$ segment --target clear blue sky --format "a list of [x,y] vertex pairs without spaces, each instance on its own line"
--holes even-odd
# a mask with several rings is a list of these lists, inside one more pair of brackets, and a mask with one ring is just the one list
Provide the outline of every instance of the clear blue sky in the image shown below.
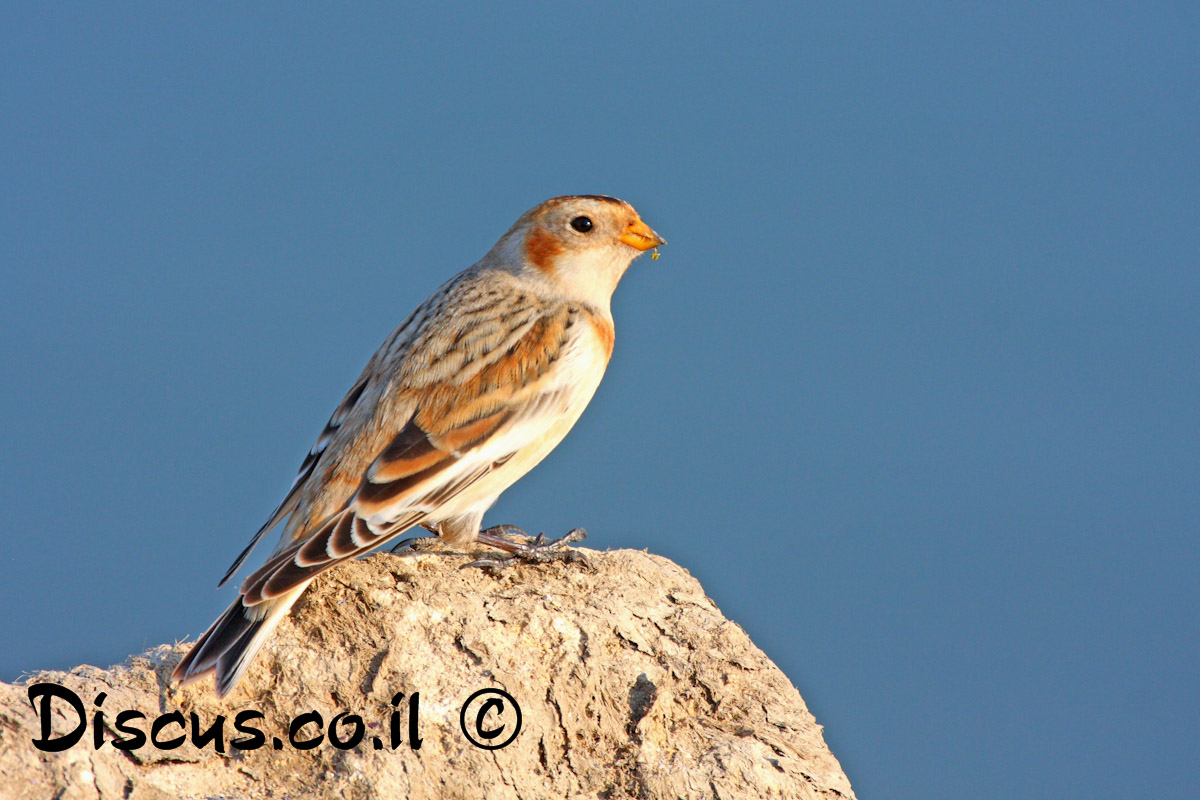
[[1200,9],[1195,3],[669,5],[614,3],[426,11],[281,4],[71,6],[0,10],[0,373],[3,419],[0,491],[8,532],[0,605],[0,677],[85,662],[106,666],[143,647],[199,633],[232,597],[214,584],[281,495],[326,418],[379,342],[435,285],[479,257],[524,209],[558,193],[610,193],[630,200],[670,242],[659,261],[639,260],[616,295],[617,349],[605,383],[575,431],[550,459],[503,498],[490,519],[554,533],[583,524],[596,548],[647,548],[684,564],[802,690],[862,798],[1194,797],[1200,762]]

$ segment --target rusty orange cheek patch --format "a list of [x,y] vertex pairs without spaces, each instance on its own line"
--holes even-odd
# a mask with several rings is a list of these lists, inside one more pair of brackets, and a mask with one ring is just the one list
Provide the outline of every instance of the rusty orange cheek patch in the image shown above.
[[552,272],[555,257],[563,252],[563,248],[553,236],[544,230],[540,229],[533,229],[526,238],[525,247],[526,256],[529,262],[540,270],[547,273]]

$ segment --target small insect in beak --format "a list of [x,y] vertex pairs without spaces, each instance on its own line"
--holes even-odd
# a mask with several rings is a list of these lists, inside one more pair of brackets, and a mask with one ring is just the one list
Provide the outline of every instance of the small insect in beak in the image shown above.
[[652,260],[658,260],[660,256],[657,247],[653,249],[651,256]]

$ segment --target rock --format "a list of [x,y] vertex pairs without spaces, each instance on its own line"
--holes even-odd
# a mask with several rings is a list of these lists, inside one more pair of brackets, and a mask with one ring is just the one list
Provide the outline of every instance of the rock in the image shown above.
[[[852,788],[796,689],[736,624],[726,620],[688,572],[665,559],[640,551],[587,552],[591,564],[516,565],[496,576],[462,566],[461,556],[431,553],[400,557],[385,554],[344,565],[320,577],[279,628],[239,686],[223,702],[216,699],[209,679],[181,689],[168,686],[168,675],[189,645],[159,646],[106,671],[90,666],[31,675],[22,685],[0,684],[0,799],[341,797],[482,798],[853,798]],[[39,751],[41,717],[28,697],[31,686],[58,683],[78,696],[89,723],[78,743],[60,752]],[[463,726],[482,744],[496,744],[516,729],[512,703],[482,708],[486,695],[461,712],[470,695],[482,689],[502,689],[520,706],[521,724],[517,737],[503,749],[480,749],[464,734]],[[341,750],[329,740],[333,717],[346,712],[362,716],[362,743]],[[174,749],[116,749],[114,739],[133,744],[134,729],[165,742],[184,733],[170,713],[187,718],[187,741]],[[247,724],[263,732],[263,747],[240,750],[231,746],[238,712],[262,712]],[[41,698],[53,711],[51,741],[79,727],[79,717],[66,700]],[[223,741],[196,746],[193,735],[213,727],[222,715]],[[342,742],[353,742],[354,720],[343,718],[333,731]],[[95,750],[92,714],[102,711],[103,745]],[[315,710],[321,722],[310,716],[289,740],[290,722]],[[119,732],[116,715],[130,709],[146,716],[127,719]],[[414,717],[421,747],[414,749],[409,726]],[[320,737],[312,750],[292,745]]]

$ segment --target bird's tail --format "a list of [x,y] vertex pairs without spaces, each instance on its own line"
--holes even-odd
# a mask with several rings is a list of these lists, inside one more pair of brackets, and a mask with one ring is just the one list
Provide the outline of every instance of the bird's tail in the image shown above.
[[425,519],[426,511],[409,512],[376,531],[351,508],[346,508],[330,517],[317,530],[275,554],[243,582],[239,597],[205,633],[174,670],[172,679],[185,684],[214,673],[218,696],[224,696],[234,687],[274,629],[298,598],[317,575],[339,563],[363,554],[397,536]]
[[213,673],[218,697],[224,697],[238,682],[274,629],[307,587],[311,579],[299,584],[281,595],[248,607],[240,595],[199,639],[174,670],[171,680],[187,684]]

